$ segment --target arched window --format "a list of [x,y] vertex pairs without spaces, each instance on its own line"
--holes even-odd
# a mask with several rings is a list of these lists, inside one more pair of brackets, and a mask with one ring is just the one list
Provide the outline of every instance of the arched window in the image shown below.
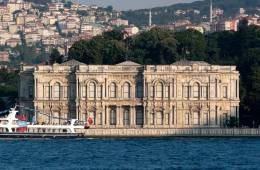
[[143,84],[141,83],[137,83],[137,90],[136,88],[137,94],[137,98],[142,98],[143,96]]
[[95,83],[91,82],[89,85],[89,97],[91,98],[95,98],[96,96],[96,87]]
[[61,92],[61,88],[59,83],[55,83],[53,89],[53,97],[57,99],[60,99],[61,95],[60,96]]
[[110,125],[116,125],[116,111],[113,107],[110,112]]
[[157,84],[156,89],[156,97],[161,98],[163,97],[163,82],[162,84],[161,82]]
[[110,88],[110,97],[112,98],[116,98],[116,84],[115,83],[111,83]]
[[130,98],[130,84],[129,83],[125,83],[123,87],[123,98]]
[[200,87],[199,83],[196,83],[194,84],[193,95],[194,98],[199,98],[200,97],[199,93],[200,95]]

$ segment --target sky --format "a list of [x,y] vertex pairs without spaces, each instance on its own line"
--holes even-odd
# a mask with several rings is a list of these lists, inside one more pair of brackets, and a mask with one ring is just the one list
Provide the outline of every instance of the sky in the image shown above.
[[103,7],[108,7],[106,6],[111,5],[115,8],[113,9],[122,10],[137,9],[150,8],[154,7],[165,6],[174,4],[179,3],[192,2],[196,0],[80,0],[78,1],[84,4],[90,5],[94,5],[93,4]]

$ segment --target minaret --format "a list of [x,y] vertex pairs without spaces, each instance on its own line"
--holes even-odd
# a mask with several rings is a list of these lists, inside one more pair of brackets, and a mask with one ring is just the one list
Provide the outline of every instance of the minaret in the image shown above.
[[152,25],[152,13],[150,8],[149,15],[149,27],[153,26]]
[[212,0],[210,0],[210,23],[214,22],[213,21],[213,7]]

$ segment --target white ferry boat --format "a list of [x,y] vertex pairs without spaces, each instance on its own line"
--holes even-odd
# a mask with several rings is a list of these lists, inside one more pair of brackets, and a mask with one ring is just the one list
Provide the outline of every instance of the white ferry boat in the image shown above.
[[14,109],[16,108],[12,108],[9,110],[9,114],[6,117],[0,118],[0,132],[5,133],[16,133],[20,132],[27,133],[64,133],[71,134],[76,133],[76,129],[83,129],[88,127],[85,125],[81,125],[77,122],[80,122],[76,119],[73,119],[69,121],[68,122],[66,125],[40,125],[32,124],[32,125],[25,119],[17,118],[17,115],[18,111]]

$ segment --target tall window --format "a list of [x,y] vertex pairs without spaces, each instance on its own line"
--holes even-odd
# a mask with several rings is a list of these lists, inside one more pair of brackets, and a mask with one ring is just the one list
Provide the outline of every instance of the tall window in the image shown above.
[[96,94],[96,87],[95,83],[91,82],[89,85],[89,97],[92,98],[97,97],[95,96]]
[[142,83],[138,83],[137,86],[137,98],[142,98],[143,96],[143,87]]
[[126,126],[130,125],[130,119],[129,108],[125,108],[124,110],[123,117],[123,125]]
[[227,86],[224,86],[223,89],[223,98],[227,98],[228,92],[227,93],[228,89],[227,91]]
[[193,121],[194,125],[199,125],[199,113],[198,112],[194,112],[194,123]]
[[33,96],[33,86],[29,86],[28,88],[29,94],[29,98],[32,98]]
[[208,113],[204,113],[204,116],[203,121],[204,125],[208,125]]
[[189,125],[189,113],[186,113],[185,116],[185,125]]
[[157,112],[157,125],[163,125],[163,112]]
[[100,125],[102,125],[102,113],[99,113],[98,116],[98,120],[97,124]]
[[61,94],[60,89],[60,84],[59,83],[55,83],[54,87],[53,88],[53,97],[57,99],[60,99],[61,96],[59,95]]
[[137,109],[136,116],[136,125],[143,125],[143,111],[141,109]]
[[223,125],[226,126],[227,126],[228,122],[228,113],[223,113]]
[[172,106],[172,122],[171,122],[174,126],[175,122],[175,106]]
[[87,121],[87,115],[88,114],[84,113],[82,115],[82,121],[85,121],[83,122]]
[[156,89],[156,97],[161,98],[163,97],[163,82],[162,84],[161,82],[157,84]]
[[150,125],[154,125],[155,121],[155,114],[154,113],[150,113]]
[[200,87],[198,83],[196,83],[194,84],[193,97],[195,98],[199,98],[200,94],[199,96],[200,92]]
[[115,109],[111,109],[110,114],[110,125],[116,125],[116,110]]
[[165,116],[165,124],[168,125],[169,125],[169,113],[166,113]]
[[116,98],[116,84],[115,83],[111,83],[110,88],[110,97],[112,98]]
[[126,98],[130,98],[130,84],[129,83],[125,83],[123,87],[123,97]]

